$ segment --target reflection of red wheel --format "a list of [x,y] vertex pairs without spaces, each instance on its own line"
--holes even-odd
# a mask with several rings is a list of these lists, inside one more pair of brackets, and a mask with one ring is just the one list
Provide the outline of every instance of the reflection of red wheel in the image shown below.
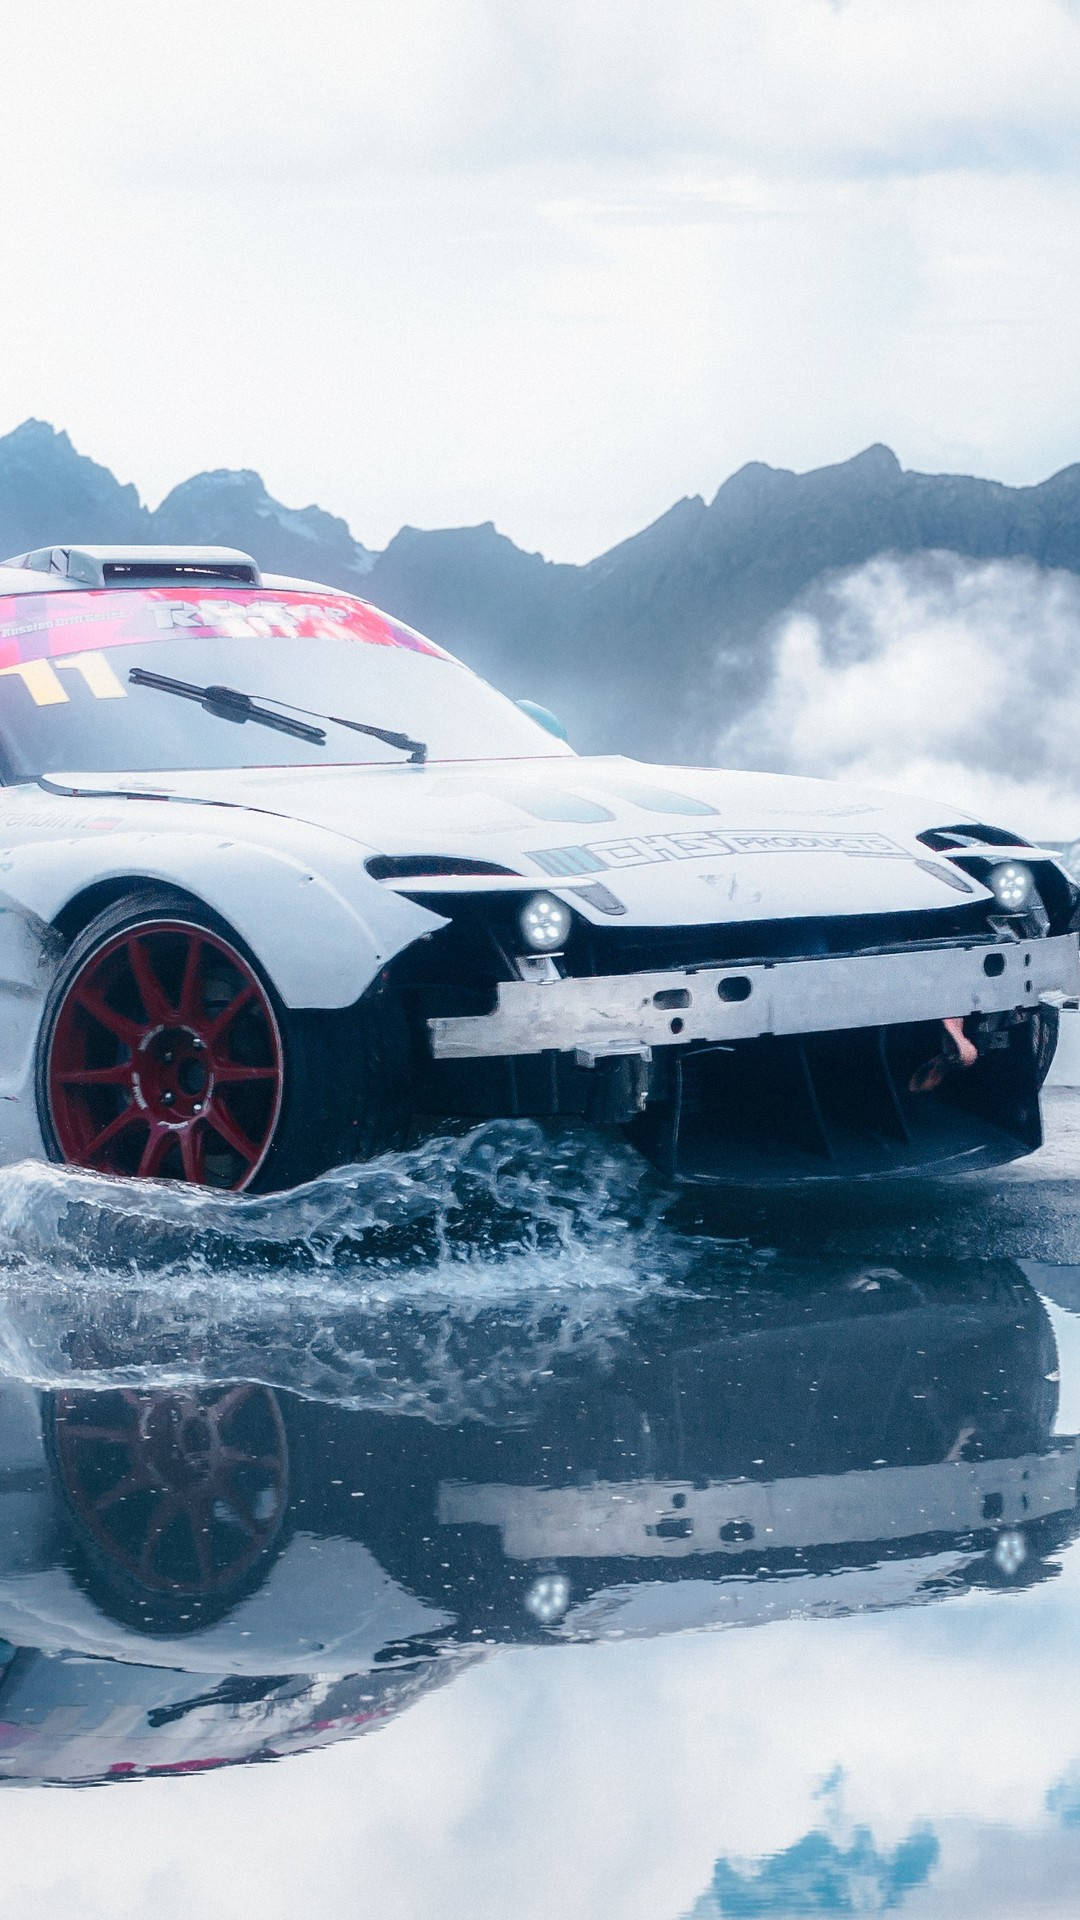
[[166,1600],[182,1608],[192,1602],[228,1602],[239,1596],[281,1533],[288,1497],[288,1446],[277,1398],[269,1388],[246,1383],[221,1388],[166,1391],[61,1391],[52,1400],[52,1443],[62,1490],[81,1545],[94,1568],[111,1582],[123,1600]]
[[62,1159],[112,1174],[172,1177],[228,1189],[244,1189],[258,1173],[272,1145],[281,1111],[284,1076],[283,1042],[268,992],[249,960],[226,938],[193,918],[150,913],[109,934],[98,921],[72,948],[55,990],[44,1060],[44,1090],[49,1121]]

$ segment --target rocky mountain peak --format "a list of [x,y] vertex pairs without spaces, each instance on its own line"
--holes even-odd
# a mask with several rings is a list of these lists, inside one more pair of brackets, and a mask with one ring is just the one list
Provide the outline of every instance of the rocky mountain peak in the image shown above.
[[0,440],[0,546],[4,554],[17,553],[31,547],[76,540],[97,541],[148,537],[145,514],[134,486],[120,484],[109,470],[77,452],[67,434],[38,419],[28,419]]
[[874,443],[847,461],[828,470],[836,474],[844,474],[850,479],[862,485],[893,485],[902,478],[903,470],[895,453],[884,443]]
[[265,570],[320,579],[333,586],[353,589],[369,571],[375,557],[352,536],[346,522],[314,505],[290,510],[272,497],[259,474],[252,469],[216,469],[197,474],[172,490],[150,518],[155,538],[165,543],[230,545],[251,553]]
[[901,555],[944,550],[974,558],[1018,558],[1080,574],[1080,466],[1069,467],[1041,485],[1017,488],[961,475],[928,475],[904,470],[888,446],[873,443],[848,460],[802,474],[752,461],[727,478],[707,507],[698,496],[682,500],[647,527],[586,566],[554,564],[520,549],[490,522],[430,531],[404,526],[380,556],[356,541],[345,521],[317,506],[286,508],[253,469],[214,469],[185,480],[149,513],[135,490],[75,450],[67,434],[33,418],[0,439],[0,555],[64,540],[211,543],[242,548],[265,568],[359,592],[444,643],[512,693],[528,695],[562,712],[578,745],[663,757],[707,755],[720,727],[758,698],[772,671],[780,617],[816,583],[883,553]]

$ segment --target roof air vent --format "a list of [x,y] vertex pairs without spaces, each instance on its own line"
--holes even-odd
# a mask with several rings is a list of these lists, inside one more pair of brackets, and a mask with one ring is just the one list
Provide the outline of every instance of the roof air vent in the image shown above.
[[127,547],[112,546],[54,547],[31,551],[2,564],[30,570],[89,587],[113,587],[163,585],[237,585],[258,587],[262,581],[256,562],[244,552],[222,547],[163,547],[134,545]]

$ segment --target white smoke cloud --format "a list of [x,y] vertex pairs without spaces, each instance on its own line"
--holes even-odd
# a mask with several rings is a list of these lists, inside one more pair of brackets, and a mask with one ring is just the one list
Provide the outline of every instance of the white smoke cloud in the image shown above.
[[777,636],[774,677],[762,699],[721,737],[716,750],[720,764],[764,767],[858,780],[924,794],[1034,837],[1069,839],[1080,835],[1080,578],[1025,561],[976,562],[944,551],[909,557],[881,556],[857,569],[817,584],[783,619]]

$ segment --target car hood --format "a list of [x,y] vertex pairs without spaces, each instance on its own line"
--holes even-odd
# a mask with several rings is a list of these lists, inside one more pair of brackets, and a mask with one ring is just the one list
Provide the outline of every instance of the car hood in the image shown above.
[[[768,917],[934,909],[985,894],[919,841],[919,833],[963,819],[956,809],[876,790],[790,776],[648,765],[617,757],[558,756],[529,760],[114,775],[52,775],[40,784],[68,795],[168,800],[183,808],[213,806],[281,816],[355,841],[387,885],[419,891],[473,891],[479,886],[541,886],[575,895],[575,905],[591,919],[623,914],[639,924],[689,924]],[[423,885],[425,860],[436,875],[454,862],[478,866],[482,874],[440,877],[437,887]],[[511,878],[481,876],[492,866]]]

